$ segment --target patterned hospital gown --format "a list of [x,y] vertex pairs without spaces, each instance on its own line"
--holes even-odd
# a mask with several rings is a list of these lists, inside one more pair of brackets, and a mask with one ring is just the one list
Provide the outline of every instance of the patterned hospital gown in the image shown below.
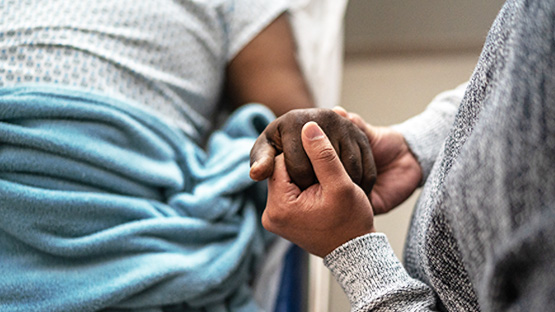
[[212,127],[215,113],[218,108],[224,77],[225,66],[246,44],[273,20],[287,9],[287,0],[262,1],[258,0],[183,0],[179,1],[161,0],[0,0],[0,87],[25,83],[58,84],[97,90],[111,95],[130,99],[168,121],[180,127],[191,137],[198,140],[202,139]]

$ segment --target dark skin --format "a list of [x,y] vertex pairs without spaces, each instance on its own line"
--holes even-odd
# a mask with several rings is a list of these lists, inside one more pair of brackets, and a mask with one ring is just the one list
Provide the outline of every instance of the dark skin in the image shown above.
[[262,180],[271,176],[274,168],[274,157],[283,152],[287,171],[292,181],[302,190],[318,182],[308,156],[302,146],[301,135],[301,129],[307,122],[312,121],[318,123],[329,139],[352,181],[361,187],[365,193],[369,194],[376,179],[376,169],[370,145],[366,136],[355,124],[330,109],[309,109],[293,110],[276,119],[263,132],[256,141],[251,151],[251,177],[255,180]]
[[296,58],[296,46],[287,15],[281,15],[262,31],[238,53],[236,57],[228,64],[226,72],[226,96],[231,103],[233,109],[247,103],[262,103],[273,111],[277,117],[293,109],[316,107]]
[[251,153],[251,164],[257,163],[251,169],[251,177],[255,180],[262,180],[271,176],[273,169],[273,157],[280,153],[284,153],[287,169],[293,181],[303,190],[316,182],[314,172],[301,143],[301,129],[306,122],[315,121],[323,128],[338,153],[343,164],[354,182],[362,187],[365,192],[369,193],[375,180],[376,172],[368,140],[363,132],[346,118],[330,110],[314,109],[314,102],[297,61],[295,53],[296,49],[295,42],[290,26],[287,15],[281,15],[244,47],[228,65],[226,73],[226,95],[234,108],[247,103],[262,103],[272,110],[278,118],[267,127],[256,142]]

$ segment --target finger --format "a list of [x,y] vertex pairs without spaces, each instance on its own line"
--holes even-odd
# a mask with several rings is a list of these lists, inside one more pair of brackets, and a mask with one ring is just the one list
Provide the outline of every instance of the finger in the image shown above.
[[335,106],[332,110],[339,115],[345,118],[348,118],[348,113],[343,107],[339,106]]
[[270,123],[254,143],[250,153],[250,161],[251,167],[249,175],[254,181],[260,181],[270,177],[274,168],[274,158],[281,150],[281,138],[276,120],[275,122]]
[[361,116],[355,113],[348,113],[348,119],[360,129],[364,132],[370,141],[371,144],[377,135],[374,127],[365,122]]
[[302,129],[302,140],[303,146],[311,162],[317,178],[322,187],[331,186],[335,185],[338,182],[350,182],[350,178],[344,168],[334,148],[329,140],[320,127],[314,122],[307,122]]
[[348,113],[348,117],[346,117],[358,127],[362,129],[366,128],[366,123],[362,118],[360,115],[350,112],[352,113]]
[[269,178],[268,185],[269,189],[274,189],[276,188],[281,189],[283,185],[291,184],[291,179],[286,169],[286,165],[284,161],[284,156],[285,155],[281,154],[276,157],[274,162],[275,166],[272,175],[270,180]]
[[269,143],[265,136],[261,135],[255,142],[251,150],[250,157],[251,166],[249,174],[251,178],[256,181],[260,181],[270,177],[272,174],[274,167],[274,158],[277,153],[277,151],[273,145]]
[[266,207],[263,213],[262,220],[263,225],[267,230],[278,234],[279,226],[281,224],[286,224],[286,221],[290,214],[295,212],[285,208],[290,206],[290,204],[296,201],[301,192],[297,186],[291,182],[290,178],[287,172],[284,160],[284,155],[280,154],[275,159],[275,167],[272,176],[268,181],[268,198]]
[[[282,130],[283,151],[285,164],[292,181],[303,190],[315,183],[315,175],[311,163],[302,146],[301,135],[301,131],[297,129]],[[297,130],[292,132],[287,130]]]
[[377,171],[371,148],[367,141],[361,141],[358,145],[360,149],[361,156],[362,162],[362,176],[361,187],[367,195],[370,194],[375,183],[377,178]]
[[[352,181],[358,185],[361,185],[362,181],[362,174],[363,172],[361,154],[361,150],[358,144],[358,142],[351,139],[347,139],[340,143],[340,149],[335,151],[339,151],[340,158],[342,163],[350,177]],[[361,133],[360,136],[364,136]]]
[[374,127],[365,122],[363,118],[359,115],[355,113],[349,112],[347,112],[344,108],[340,106],[335,106],[332,110],[341,116],[346,118],[348,119],[360,129],[363,130],[368,137],[371,138],[375,137],[375,132]]

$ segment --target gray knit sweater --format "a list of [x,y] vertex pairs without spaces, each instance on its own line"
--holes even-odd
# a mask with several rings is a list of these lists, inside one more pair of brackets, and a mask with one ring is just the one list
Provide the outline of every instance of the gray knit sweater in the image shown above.
[[398,126],[423,168],[425,181],[421,196],[414,211],[405,251],[404,267],[397,259],[383,234],[371,234],[354,239],[333,251],[323,260],[349,296],[353,311],[555,311],[555,42],[555,0],[540,1],[508,0],[491,28],[479,61],[461,100],[449,94],[436,99],[423,113]]

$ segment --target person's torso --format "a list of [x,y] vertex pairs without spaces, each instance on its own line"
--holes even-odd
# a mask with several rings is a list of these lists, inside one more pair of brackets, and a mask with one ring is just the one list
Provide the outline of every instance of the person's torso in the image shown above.
[[217,107],[223,81],[226,47],[225,29],[212,2],[183,1],[85,0],[50,0],[46,1],[7,1],[0,3],[0,87],[24,83],[53,83],[99,90],[108,94],[125,97],[146,106],[179,126],[194,138],[202,135],[210,126],[210,120]]

